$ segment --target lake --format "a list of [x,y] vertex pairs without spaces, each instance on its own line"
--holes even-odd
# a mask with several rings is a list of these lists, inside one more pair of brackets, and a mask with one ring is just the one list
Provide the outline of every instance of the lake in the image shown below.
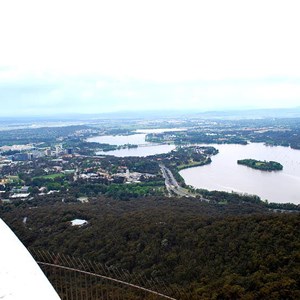
[[168,131],[177,131],[185,129],[176,128],[171,130],[169,129],[146,129],[136,130],[137,134],[129,135],[126,136],[122,135],[116,135],[98,136],[86,139],[89,142],[108,143],[106,144],[115,145],[119,146],[127,144],[133,144],[138,145],[138,148],[122,149],[104,152],[102,151],[95,153],[98,155],[111,155],[119,157],[127,157],[131,156],[142,157],[159,154],[167,153],[175,149],[175,145],[169,145],[165,144],[161,145],[156,145],[149,143],[145,141],[146,134],[153,133],[160,133]]
[[[145,141],[145,139],[147,134],[154,133],[172,132],[177,131],[183,131],[187,129],[181,128],[176,128],[172,129],[168,128],[164,129],[158,128],[160,129],[139,129],[135,131],[138,134],[126,135],[114,135],[98,136],[92,137],[87,139],[87,142],[91,142],[106,143],[112,145],[116,145],[118,146],[128,144],[143,145],[147,144],[151,144]],[[156,149],[159,151],[159,148]]]
[[[277,146],[277,147],[266,146],[260,143],[253,143],[246,145],[231,145],[233,144],[211,145],[219,150],[219,154],[212,157],[212,163],[208,165],[186,169],[180,172],[186,183],[196,188],[203,188],[209,190],[215,190],[231,192],[232,191],[242,193],[254,194],[260,196],[262,200],[266,199],[270,202],[284,203],[291,202],[296,204],[300,204],[300,150],[296,150],[286,147]],[[237,160],[249,158],[260,160],[277,161],[283,165],[283,171],[270,172],[255,170],[245,166],[237,164]]]
[[175,145],[155,145],[153,146],[140,146],[137,148],[126,149],[122,149],[104,152],[102,151],[95,153],[98,155],[112,155],[118,157],[127,157],[131,156],[142,157],[159,154],[166,153],[167,153],[175,149]]
[[[186,183],[197,188],[203,188],[209,190],[215,190],[253,194],[260,196],[262,200],[266,199],[270,202],[284,203],[291,202],[296,204],[300,204],[300,150],[296,150],[286,147],[276,147],[266,146],[260,143],[254,143],[246,145],[224,144],[213,144],[207,146],[213,146],[219,150],[219,154],[212,157],[212,164],[204,166],[186,169],[180,172]],[[138,148],[126,149],[104,152],[98,152],[97,155],[113,155],[119,157],[126,157],[130,156],[143,157],[158,154],[167,153],[175,149],[175,145],[154,145],[145,141],[146,133],[170,131],[170,129],[146,129],[144,130],[138,130],[136,134],[126,136],[118,135],[99,136],[86,139],[90,142],[106,143],[114,145],[135,144],[140,146]],[[259,160],[276,161],[283,165],[283,170],[276,172],[266,172],[252,169],[248,167],[237,164],[237,160],[251,158]],[[177,130],[184,130],[179,127]]]

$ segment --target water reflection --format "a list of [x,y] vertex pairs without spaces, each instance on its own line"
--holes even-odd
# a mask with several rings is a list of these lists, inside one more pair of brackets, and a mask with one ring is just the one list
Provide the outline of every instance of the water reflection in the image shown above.
[[129,149],[123,149],[105,152],[98,152],[95,154],[100,155],[111,155],[119,157],[126,157],[133,156],[142,157],[159,154],[166,153],[167,153],[175,149],[175,145],[159,145],[155,146],[147,146]]

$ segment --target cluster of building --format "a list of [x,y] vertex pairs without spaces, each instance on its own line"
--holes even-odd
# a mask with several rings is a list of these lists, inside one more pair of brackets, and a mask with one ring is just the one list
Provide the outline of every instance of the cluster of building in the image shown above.
[[57,156],[66,155],[64,154],[72,155],[74,153],[73,148],[67,148],[65,149],[61,146],[63,145],[56,145],[55,148],[55,150],[51,150],[51,148],[46,149],[45,151],[45,155],[48,156]]
[[6,190],[3,190],[3,187],[5,187],[4,181],[6,182],[7,182],[7,178],[6,180],[1,179],[0,182],[0,188],[1,186],[0,193],[0,198],[2,202],[10,202],[14,200],[21,200],[23,201],[29,199],[30,194],[28,186],[17,187],[13,187],[9,192],[9,196],[5,198],[2,196],[5,195],[7,193]]
[[9,161],[28,161],[40,158],[45,156],[50,157],[56,157],[67,154],[67,155],[71,155],[75,152],[72,148],[68,148],[64,149],[61,145],[56,145],[53,150],[53,148],[48,148],[44,149],[36,148],[32,145],[24,145],[17,147],[17,145],[13,145],[15,146],[8,146],[0,147],[0,152],[5,152],[10,151],[14,152],[18,151],[17,153],[11,154],[6,155],[3,157],[0,156],[0,164],[1,162],[1,158],[6,160]]
[[104,170],[100,169],[96,172],[86,172],[80,173],[77,169],[74,175],[74,181],[81,179],[89,181],[97,182],[101,182],[105,181],[108,183],[136,183],[141,182],[141,178],[147,179],[151,177],[155,177],[155,175],[146,173],[132,172],[129,171],[129,169],[120,167],[120,171],[119,173],[111,174],[107,172]]
[[11,189],[9,197],[9,199],[14,200],[26,200],[30,196],[29,187],[27,186],[23,186],[19,188],[17,188],[15,187]]
[[129,183],[137,183],[141,182],[142,177],[145,179],[152,178],[150,177],[155,177],[155,175],[146,173],[132,172],[128,171],[130,170],[126,168],[126,171],[122,173],[117,173],[114,175],[123,178],[124,178],[124,182]]

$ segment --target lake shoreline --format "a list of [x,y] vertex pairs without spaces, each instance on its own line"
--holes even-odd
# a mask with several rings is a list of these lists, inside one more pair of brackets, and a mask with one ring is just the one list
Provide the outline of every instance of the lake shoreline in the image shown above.
[[[281,146],[270,147],[260,143],[251,143],[247,145],[221,144],[206,144],[219,149],[219,153],[212,158],[212,163],[208,165],[204,165],[200,167],[195,167],[184,169],[179,172],[186,184],[191,186],[196,189],[205,189],[210,191],[217,190],[215,191],[235,192],[241,194],[249,194],[259,196],[263,201],[267,200],[270,202],[300,204],[300,158],[298,150]],[[268,160],[279,161],[286,167],[279,172],[268,172],[247,168],[239,168],[236,162],[237,158],[245,156],[254,157],[260,160]]]
[[[177,171],[183,178],[186,184],[196,188],[229,192],[236,192],[257,195],[263,200],[279,203],[286,203],[291,202],[296,204],[300,204],[300,176],[300,157],[298,151],[290,147],[278,146],[270,146],[263,143],[248,143],[247,145],[235,144],[197,144],[200,146],[212,146],[221,151],[212,158],[212,162],[208,164],[199,163],[199,165],[188,165]],[[127,157],[131,156],[140,157],[144,157],[158,154],[167,153],[175,149],[176,145],[162,144],[153,146],[145,141],[146,134],[137,133],[136,135],[122,136],[105,136],[93,137],[93,139],[100,138],[97,142],[121,145],[131,143],[139,146],[133,149],[122,149],[104,152],[100,151],[96,155],[111,155],[119,157]],[[236,169],[237,159],[245,158],[252,157],[259,160],[278,161],[286,167],[280,172],[266,172],[249,168]]]

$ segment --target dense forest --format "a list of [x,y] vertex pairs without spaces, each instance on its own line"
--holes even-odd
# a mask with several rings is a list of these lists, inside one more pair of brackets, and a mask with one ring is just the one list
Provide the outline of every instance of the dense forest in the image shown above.
[[[235,201],[224,203],[213,201],[209,203],[194,199],[185,199],[157,197],[140,198],[127,201],[120,201],[102,196],[90,199],[89,203],[70,202],[65,204],[58,199],[50,198],[37,206],[37,203],[4,204],[0,206],[0,216],[8,224],[27,247],[38,249],[45,249],[58,253],[63,253],[100,262],[112,267],[125,269],[132,273],[139,273],[145,276],[159,279],[181,290],[186,299],[300,299],[300,217],[298,212],[291,213],[276,213],[260,203]],[[71,226],[70,221],[76,218],[85,219],[89,224],[79,227]]]

